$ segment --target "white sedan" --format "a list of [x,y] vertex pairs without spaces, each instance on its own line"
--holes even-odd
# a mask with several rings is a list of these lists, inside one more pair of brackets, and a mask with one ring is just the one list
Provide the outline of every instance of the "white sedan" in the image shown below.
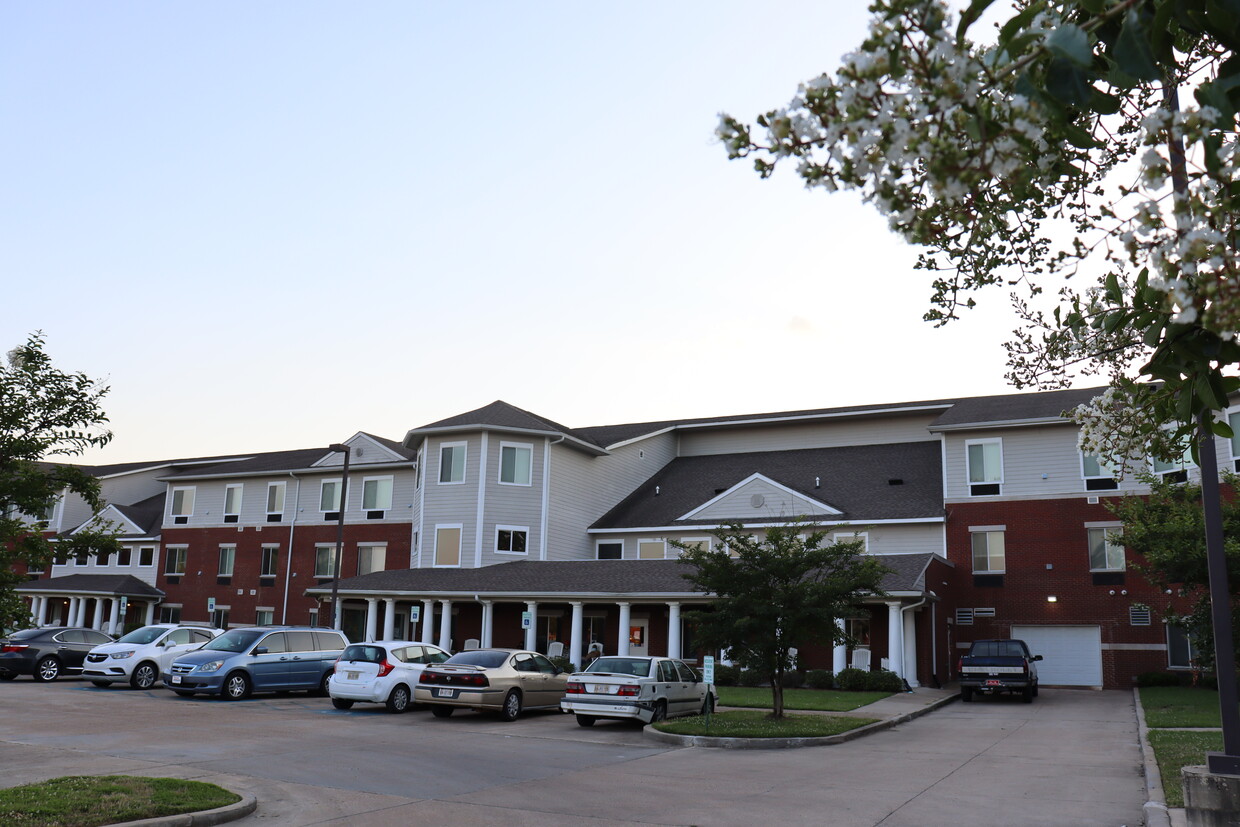
[[392,640],[350,644],[342,652],[328,681],[328,692],[336,709],[348,710],[357,702],[384,703],[389,712],[403,713],[412,705],[413,691],[425,666],[448,660],[449,653],[433,645],[409,641]]
[[597,659],[584,670],[569,676],[565,694],[560,703],[562,711],[575,713],[579,726],[590,727],[600,718],[639,720],[645,723],[683,715],[703,714],[714,707],[716,700],[713,686],[706,684],[692,668],[680,660],[659,657],[605,656]]

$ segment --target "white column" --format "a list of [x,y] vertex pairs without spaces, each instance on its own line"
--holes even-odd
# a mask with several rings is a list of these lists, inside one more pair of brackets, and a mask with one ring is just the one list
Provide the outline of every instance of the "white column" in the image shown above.
[[681,635],[680,602],[668,602],[668,646],[667,657],[680,659],[681,655]]
[[152,601],[147,603],[144,625],[150,625],[154,622],[155,602]]
[[372,642],[376,639],[377,625],[377,610],[378,598],[366,598],[365,642]]
[[572,610],[569,648],[568,657],[576,670],[580,670],[582,663],[582,653],[583,649],[581,640],[583,632],[583,605],[581,601],[569,602]]
[[630,604],[626,602],[619,602],[618,638],[617,655],[622,656],[628,656],[629,650]]
[[109,634],[116,635],[120,626],[119,610],[120,604],[119,598],[110,598],[111,607],[110,605],[109,621],[107,631]]
[[335,607],[330,603],[325,604],[329,611],[334,611],[333,625],[332,627],[337,630],[342,630],[343,608],[343,598],[338,597]]
[[106,625],[105,608],[105,598],[94,598],[93,628],[98,631],[103,631]]
[[527,600],[526,609],[529,613],[531,621],[529,628],[525,630],[524,643],[524,648],[530,651],[534,651],[536,646],[537,624],[537,602]]
[[903,631],[903,663],[905,667],[904,677],[911,689],[920,685],[917,680],[917,666],[915,612],[910,610],[901,612],[904,618]]
[[449,600],[440,600],[442,616],[441,615],[438,647],[446,651],[451,651],[451,614],[452,602]]
[[483,648],[490,648],[493,644],[493,623],[494,603],[491,601],[482,601],[482,613],[480,637],[480,646]]
[[900,608],[900,602],[888,602],[889,615],[888,620],[888,641],[887,654],[890,670],[903,678],[903,633]]
[[[833,672],[837,674],[848,666],[847,657],[847,646],[841,643],[833,647],[833,657],[832,666]],[[845,620],[837,617],[835,623],[839,632],[842,634],[845,630]]]
[[435,601],[428,599],[424,599],[421,615],[421,633],[420,642],[430,644],[435,643],[433,622]]
[[396,600],[393,598],[384,599],[384,612],[383,639],[388,640],[394,639],[395,633],[395,610]]
[[65,626],[77,626],[79,609],[81,599],[76,597],[70,597],[67,617],[65,621]]
[[33,624],[37,628],[42,625],[42,611],[44,598],[36,595],[31,597],[30,613]]

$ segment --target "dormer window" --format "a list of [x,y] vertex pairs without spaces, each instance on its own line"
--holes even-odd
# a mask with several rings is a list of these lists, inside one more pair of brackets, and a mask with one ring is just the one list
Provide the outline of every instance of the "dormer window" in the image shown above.
[[1002,443],[1000,439],[970,441],[966,443],[967,467],[967,474],[970,496],[1000,495],[1003,479]]

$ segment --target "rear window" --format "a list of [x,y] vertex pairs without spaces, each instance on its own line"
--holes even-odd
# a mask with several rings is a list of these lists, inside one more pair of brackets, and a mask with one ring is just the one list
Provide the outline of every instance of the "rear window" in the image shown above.
[[487,650],[471,650],[454,655],[443,662],[450,664],[460,664],[480,666],[486,668],[494,668],[503,665],[510,655],[506,652]]
[[44,630],[38,629],[28,629],[13,633],[10,637],[11,640],[21,640],[33,638],[43,634]]
[[643,659],[616,657],[600,657],[590,664],[585,671],[590,672],[605,672],[617,674],[631,675],[639,677],[648,677],[650,673],[651,660]]
[[340,658],[343,661],[356,661],[374,663],[382,663],[385,659],[385,650],[381,647],[370,645],[352,644],[345,648]]
[[971,656],[990,657],[1025,657],[1025,652],[1023,646],[1015,641],[979,641],[972,647]]
[[347,644],[343,637],[338,633],[322,631],[315,631],[314,633],[316,644],[316,649],[320,651],[333,651],[342,650]]

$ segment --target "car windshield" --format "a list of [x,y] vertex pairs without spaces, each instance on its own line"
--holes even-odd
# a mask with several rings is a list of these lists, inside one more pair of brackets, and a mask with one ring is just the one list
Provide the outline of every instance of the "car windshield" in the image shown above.
[[125,643],[141,645],[151,643],[158,639],[169,630],[165,627],[155,627],[153,626],[140,628],[129,633],[118,639],[117,643]]
[[493,668],[501,666],[509,656],[509,652],[482,650],[471,650],[454,655],[446,660],[445,664],[460,664],[480,666],[486,668]]
[[605,672],[609,673],[631,675],[639,677],[649,677],[651,661],[642,659],[619,657],[600,657],[586,668],[585,672]]
[[220,635],[204,646],[202,649],[232,652],[240,652],[246,649],[256,641],[265,632],[256,630],[233,630]]

